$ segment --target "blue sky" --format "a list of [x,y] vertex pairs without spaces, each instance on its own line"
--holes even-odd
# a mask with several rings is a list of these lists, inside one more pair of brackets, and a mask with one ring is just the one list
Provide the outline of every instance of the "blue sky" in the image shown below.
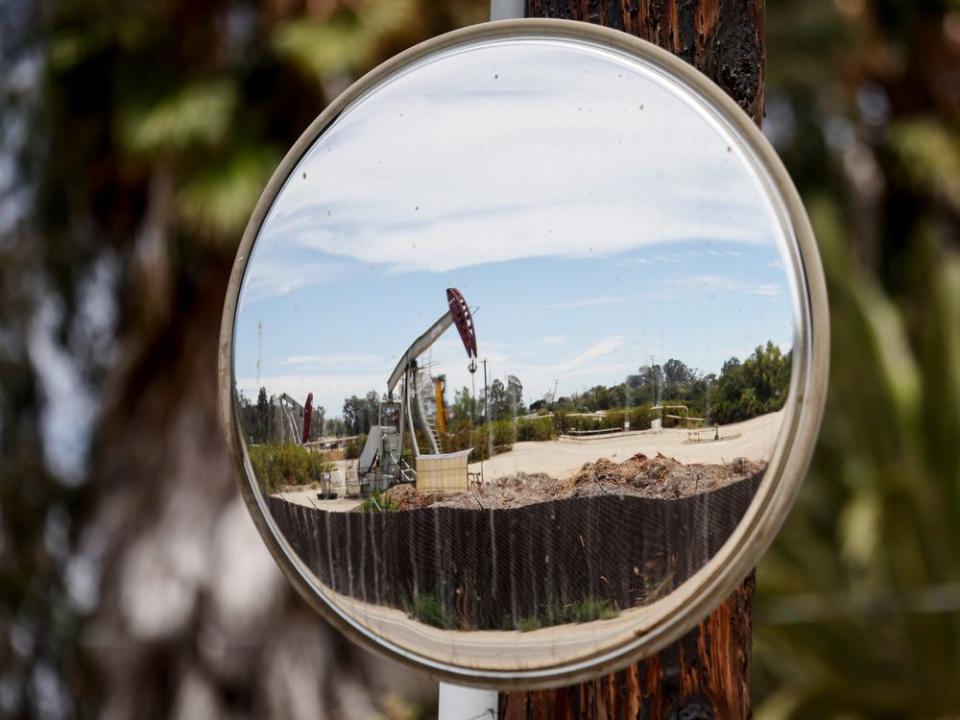
[[[770,338],[786,349],[793,343],[795,288],[784,269],[782,222],[736,142],[721,125],[643,65],[608,52],[526,40],[503,46],[482,45],[424,64],[368,94],[341,115],[299,163],[268,214],[247,269],[237,318],[235,367],[239,389],[254,397],[259,384],[302,400],[310,391],[331,417],[339,415],[344,396],[385,389],[387,375],[405,348],[446,310],[445,288],[458,287],[476,312],[478,348],[493,378],[515,373],[524,384],[526,402],[542,397],[557,381],[560,394],[621,382],[641,364],[676,357],[708,373],[732,355],[744,356]],[[452,328],[425,359],[455,387],[470,383],[465,354]]]

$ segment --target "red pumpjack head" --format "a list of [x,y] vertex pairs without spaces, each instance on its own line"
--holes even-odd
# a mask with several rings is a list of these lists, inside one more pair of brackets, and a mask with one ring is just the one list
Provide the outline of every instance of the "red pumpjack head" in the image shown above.
[[302,439],[302,443],[308,442],[310,434],[313,409],[312,404],[313,396],[312,392],[307,395],[304,407],[304,413]]
[[[477,354],[477,347],[474,324],[471,312],[462,294],[455,288],[448,288],[446,291],[449,309],[454,323],[470,360],[475,361]],[[471,367],[475,367],[475,363],[471,362]]]

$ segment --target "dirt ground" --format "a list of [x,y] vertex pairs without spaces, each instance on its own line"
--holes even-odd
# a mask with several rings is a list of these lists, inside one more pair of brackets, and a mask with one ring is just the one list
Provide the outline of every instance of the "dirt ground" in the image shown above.
[[[745,478],[765,468],[780,429],[782,411],[718,428],[720,440],[714,440],[714,430],[709,428],[696,435],[682,429],[667,429],[661,432],[644,431],[623,433],[613,436],[516,443],[511,450],[484,461],[483,474],[487,481],[466,493],[444,494],[418,493],[412,486],[400,485],[390,489],[386,494],[403,509],[436,505],[479,508],[509,508],[548,500],[609,492],[659,498],[675,498],[709,491]],[[362,500],[346,497],[342,486],[348,461],[334,461],[334,487],[341,494],[338,500],[320,501],[316,490],[300,489],[278,494],[288,501],[329,511],[353,511],[359,509]],[[470,463],[470,473],[480,473],[480,463]]]
[[386,501],[402,510],[435,506],[471,509],[504,509],[564,498],[611,494],[664,499],[674,499],[711,491],[756,475],[765,469],[766,463],[739,458],[725,464],[684,464],[663,455],[652,457],[638,454],[621,463],[604,459],[585,464],[571,479],[559,480],[543,473],[520,473],[476,486],[467,492],[439,494],[417,492],[411,485],[398,485],[385,492]]
[[[771,456],[783,420],[782,411],[719,427],[720,440],[715,440],[712,427],[695,434],[683,429],[666,429],[661,432],[646,431],[622,433],[603,437],[570,439],[564,438],[543,442],[517,442],[511,450],[483,461],[483,477],[488,480],[516,475],[542,473],[563,480],[570,478],[586,463],[606,458],[616,462],[621,462],[640,453],[652,458],[661,453],[682,463],[723,464],[731,462],[734,458],[743,457],[758,462],[766,462]],[[481,467],[479,462],[469,464],[470,473],[480,473]]]

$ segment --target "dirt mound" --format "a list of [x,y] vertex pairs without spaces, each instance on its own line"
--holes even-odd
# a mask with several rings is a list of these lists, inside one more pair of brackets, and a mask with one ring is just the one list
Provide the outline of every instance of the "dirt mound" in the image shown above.
[[683,464],[672,458],[659,454],[653,459],[639,453],[622,463],[617,464],[605,459],[586,464],[568,483],[571,496],[593,495],[605,492],[626,492],[644,497],[665,498],[680,498],[711,491],[762,472],[766,465],[738,457],[730,463],[719,465]]
[[613,494],[664,499],[674,499],[709,492],[762,473],[767,465],[740,458],[721,465],[685,464],[661,454],[653,458],[638,454],[620,464],[605,458],[584,465],[572,479],[561,481],[542,473],[519,473],[489,481],[466,492],[441,494],[419,493],[410,485],[396,485],[384,494],[385,501],[402,510],[435,506],[474,509],[504,509],[571,497]]
[[403,510],[414,509],[432,506],[439,497],[442,497],[432,493],[419,493],[414,486],[407,484],[400,484],[392,487],[385,491],[382,496],[384,505],[388,507],[394,507]]

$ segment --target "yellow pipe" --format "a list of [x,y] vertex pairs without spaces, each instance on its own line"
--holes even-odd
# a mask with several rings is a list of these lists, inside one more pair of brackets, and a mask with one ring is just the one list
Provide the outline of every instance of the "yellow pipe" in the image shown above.
[[440,433],[445,433],[445,410],[443,397],[444,391],[444,379],[439,377],[434,379],[434,385],[437,410],[437,428]]

